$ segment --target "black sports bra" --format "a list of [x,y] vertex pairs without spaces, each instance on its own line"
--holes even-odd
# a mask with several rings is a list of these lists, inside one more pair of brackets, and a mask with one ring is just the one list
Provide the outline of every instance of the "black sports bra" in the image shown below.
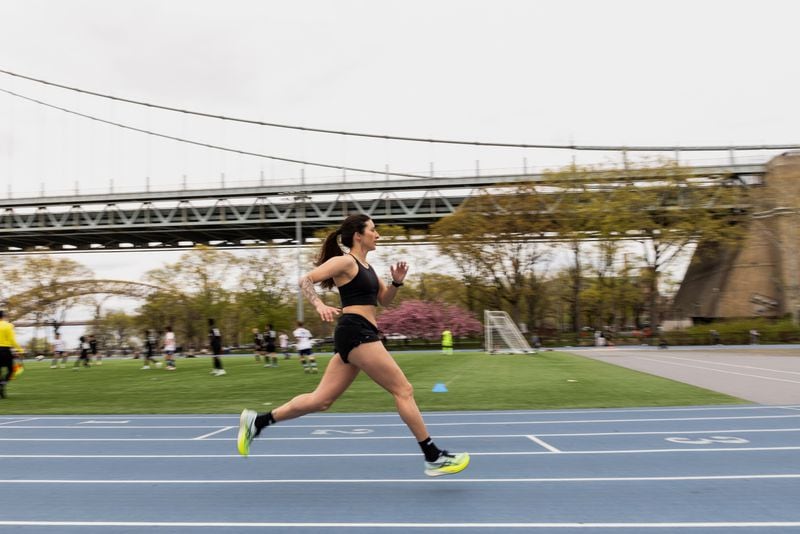
[[376,306],[379,287],[379,283],[377,275],[371,266],[365,267],[354,257],[359,270],[356,275],[352,280],[338,288],[340,294],[342,307],[354,305],[369,305]]

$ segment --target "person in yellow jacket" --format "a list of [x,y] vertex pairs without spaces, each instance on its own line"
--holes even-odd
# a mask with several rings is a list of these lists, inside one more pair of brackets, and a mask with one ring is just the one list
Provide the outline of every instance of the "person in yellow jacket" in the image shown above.
[[[15,336],[13,325],[4,319],[4,312],[0,309],[0,398],[5,398],[5,388],[8,381],[12,378],[14,371],[14,361],[12,349],[22,352],[22,349],[18,343]],[[4,368],[6,369],[5,374],[2,374]]]
[[445,329],[442,333],[442,353],[448,355],[453,355],[453,339],[451,331],[449,329]]

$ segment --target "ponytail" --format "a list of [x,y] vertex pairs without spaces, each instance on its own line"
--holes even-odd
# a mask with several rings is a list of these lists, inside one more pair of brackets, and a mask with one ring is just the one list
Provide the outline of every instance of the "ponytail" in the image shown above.
[[[334,257],[344,255],[343,247],[352,248],[353,244],[353,235],[357,232],[362,234],[370,217],[364,214],[349,215],[344,221],[339,228],[329,234],[325,239],[321,247],[320,252],[315,265],[319,266]],[[325,289],[330,289],[334,287],[334,282],[332,278],[320,282],[321,287]],[[341,246],[338,240],[341,238]]]
[[[319,255],[315,264],[317,266],[321,265],[333,257],[343,255],[344,253],[338,242],[338,238],[341,234],[341,227],[328,235],[323,242]],[[319,283],[325,289],[330,289],[334,286],[334,282],[332,278],[330,278]]]

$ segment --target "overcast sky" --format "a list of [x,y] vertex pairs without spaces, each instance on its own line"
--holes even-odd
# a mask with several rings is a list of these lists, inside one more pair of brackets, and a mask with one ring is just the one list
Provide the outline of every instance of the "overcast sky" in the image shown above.
[[[798,143],[800,118],[799,3],[787,1],[599,1],[409,0],[401,1],[109,0],[0,0],[0,69],[102,93],[203,112],[312,127],[395,135],[525,143],[565,143],[618,145]],[[227,185],[259,180],[262,173],[268,183],[296,178],[301,167],[192,147],[93,122],[0,93],[0,198],[66,190],[95,191],[144,189],[148,176],[152,188],[171,188],[185,181],[191,186],[218,185],[224,172]],[[234,124],[117,103],[0,75],[0,87],[91,115],[171,135],[278,156],[368,169],[427,172],[432,161],[437,172],[471,172],[479,159],[482,171],[521,168],[524,158],[532,169],[566,163],[574,154],[364,140]],[[101,255],[77,257],[89,266],[135,279],[134,268],[118,254],[103,260]],[[340,177],[342,172],[305,167],[309,178]],[[606,154],[577,154],[579,162],[614,158]]]
[[[176,107],[280,123],[383,134],[528,143],[568,143],[620,145],[673,144],[751,144],[797,142],[800,115],[797,20],[800,8],[796,2],[671,1],[365,1],[49,0],[0,0],[0,69],[102,93]],[[89,121],[0,93],[0,196],[10,187],[15,195],[75,188],[85,191],[144,187],[148,175],[153,188],[182,184],[184,174],[190,185],[217,184],[223,172],[227,184],[258,179],[263,171],[266,181],[296,178],[301,167],[180,144]],[[485,170],[521,167],[525,157],[531,167],[554,165],[572,156],[531,150],[458,148],[295,132],[194,117],[103,100],[0,75],[0,87],[92,115],[172,135],[289,158],[381,170],[427,172],[431,161],[437,171],[472,171],[478,159]],[[306,167],[307,176],[340,176],[340,171]],[[582,161],[611,157],[605,154],[582,154]]]

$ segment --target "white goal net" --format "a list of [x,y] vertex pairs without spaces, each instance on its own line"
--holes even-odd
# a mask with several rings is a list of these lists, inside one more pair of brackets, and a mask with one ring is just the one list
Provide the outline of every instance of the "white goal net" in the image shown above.
[[506,312],[485,310],[484,315],[485,329],[486,351],[490,353],[531,353],[535,352]]

